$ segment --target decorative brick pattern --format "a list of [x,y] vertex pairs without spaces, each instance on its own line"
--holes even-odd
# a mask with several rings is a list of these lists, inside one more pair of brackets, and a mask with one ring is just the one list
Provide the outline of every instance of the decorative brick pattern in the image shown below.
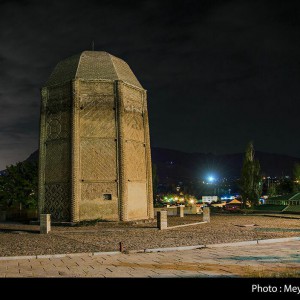
[[70,148],[69,144],[64,141],[59,141],[57,142],[49,142],[46,144],[45,159],[45,169],[46,167],[45,176],[46,174],[45,181],[46,183],[55,182],[65,182],[69,180],[70,174]]
[[87,201],[96,200],[100,202],[105,201],[103,198],[103,194],[112,194],[112,200],[117,200],[117,183],[114,181],[110,182],[85,182],[81,184],[81,197],[82,201]]
[[70,205],[69,201],[70,197],[69,190],[70,192],[70,185],[66,183],[65,184],[61,183],[56,183],[58,184],[46,184],[45,187],[45,204],[44,213],[51,214],[53,220],[60,221],[69,221],[70,219]]
[[126,157],[128,162],[127,167],[127,176],[128,180],[133,181],[146,181],[146,157],[145,148],[143,144],[133,141],[127,141],[125,144]]
[[139,113],[133,112],[128,112],[124,114],[124,126],[126,129],[126,134],[125,138],[128,140],[132,140],[144,143],[144,124],[143,115]]
[[[77,92],[79,96],[79,124],[77,128],[80,137],[79,140],[80,147],[79,152],[80,170],[78,174],[79,178],[79,184],[81,191],[81,196],[78,201],[79,205],[79,213],[80,219],[104,218],[112,220],[118,219],[118,210],[117,175],[118,167],[117,169],[116,108],[113,85],[114,84],[109,82],[78,80]],[[112,201],[105,201],[103,197],[104,192],[112,195]]]
[[[67,105],[68,101],[63,101],[70,98],[70,85],[69,83],[65,83],[65,85],[62,80],[58,85],[49,87],[48,91],[49,95],[49,100],[47,103],[47,107],[50,108],[50,106],[52,110],[55,109],[57,100],[60,103],[64,102],[66,104],[65,107],[70,107],[70,105]],[[63,111],[63,108],[59,107],[58,111]]]
[[[110,220],[126,220],[153,218],[153,206],[151,160],[146,93],[143,89],[128,65],[123,61],[105,52],[85,51],[79,55],[67,59],[59,63],[54,70],[42,92],[40,135],[39,201],[40,213],[51,213],[54,220],[76,222],[93,218],[102,218]],[[103,194],[111,195],[104,200]]]
[[115,119],[114,100],[113,93],[112,95],[84,96],[80,97],[80,135],[83,137],[110,137],[115,138],[116,129],[115,126]]
[[139,82],[126,62],[104,51],[85,51],[80,54],[68,58],[58,63],[51,75],[47,83],[47,86],[51,86],[60,84],[63,82],[70,81],[74,79],[97,80],[108,80],[112,81],[121,80],[137,87],[142,88]]
[[69,220],[70,216],[69,210],[70,204],[68,199],[70,187],[68,182],[70,181],[70,143],[69,139],[70,135],[70,101],[71,97],[70,88],[70,83],[42,89],[41,121],[40,122],[40,149],[39,172],[39,207],[40,213],[51,213],[55,220],[64,221]]
[[47,137],[47,141],[52,140],[64,138],[65,139],[69,137],[70,129],[70,114],[65,112],[58,112],[54,114],[48,113],[47,114],[47,123],[46,127]]
[[86,97],[91,98],[102,98],[106,95],[110,98],[114,93],[114,86],[113,81],[109,80],[102,80],[104,79],[98,80],[100,79],[94,80],[88,80],[80,79],[81,78],[77,79],[78,83],[79,81],[81,94],[80,101]]
[[81,145],[80,149],[81,153],[81,180],[117,180],[116,169],[116,141],[113,139],[81,139]]

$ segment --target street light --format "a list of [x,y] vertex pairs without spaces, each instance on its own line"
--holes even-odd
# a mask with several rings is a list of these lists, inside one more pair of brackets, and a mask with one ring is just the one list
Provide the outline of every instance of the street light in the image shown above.
[[208,179],[209,182],[214,182],[215,180],[216,179],[212,176],[209,176]]

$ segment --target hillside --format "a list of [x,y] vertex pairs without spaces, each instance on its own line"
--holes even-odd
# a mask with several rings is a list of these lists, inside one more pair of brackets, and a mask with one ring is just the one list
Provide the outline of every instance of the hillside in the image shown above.
[[[161,179],[172,178],[177,180],[180,179],[192,179],[196,178],[203,179],[210,175],[220,178],[239,178],[244,156],[244,153],[221,155],[194,153],[187,153],[166,149],[156,148],[152,148],[152,158],[158,169],[158,173]],[[300,163],[300,158],[291,157],[286,155],[274,154],[256,151],[255,155],[260,163],[262,171],[265,176],[278,177],[285,175],[292,175],[294,165],[296,162]]]
[[[181,181],[197,179],[203,179],[210,175],[220,178],[238,178],[241,170],[244,153],[240,153],[223,155],[206,154],[198,153],[187,153],[169,149],[158,148],[152,147],[152,161],[157,167],[157,172],[161,182],[166,182]],[[255,155],[260,162],[262,171],[265,176],[278,177],[285,175],[292,176],[293,167],[296,162],[300,164],[300,158],[291,157],[286,155],[274,154],[256,151]],[[27,161],[38,161],[38,151],[36,151],[27,158]]]

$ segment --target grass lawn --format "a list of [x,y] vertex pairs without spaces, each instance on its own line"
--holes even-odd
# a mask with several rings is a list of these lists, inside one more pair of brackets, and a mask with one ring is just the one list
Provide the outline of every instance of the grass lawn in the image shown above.
[[256,206],[255,205],[254,210],[267,211],[281,211],[288,206],[284,205],[278,205],[268,204],[264,204],[262,205]]

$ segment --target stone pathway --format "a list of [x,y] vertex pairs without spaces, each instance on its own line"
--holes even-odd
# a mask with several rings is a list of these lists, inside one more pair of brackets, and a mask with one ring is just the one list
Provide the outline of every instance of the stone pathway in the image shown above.
[[98,255],[78,254],[60,258],[16,259],[6,260],[2,258],[0,261],[0,277],[109,277],[222,277],[300,277],[300,241],[289,241],[291,242],[256,245],[250,245],[234,247],[229,247],[207,248],[183,251],[162,252],[154,253],[141,253],[106,255],[102,254]]

